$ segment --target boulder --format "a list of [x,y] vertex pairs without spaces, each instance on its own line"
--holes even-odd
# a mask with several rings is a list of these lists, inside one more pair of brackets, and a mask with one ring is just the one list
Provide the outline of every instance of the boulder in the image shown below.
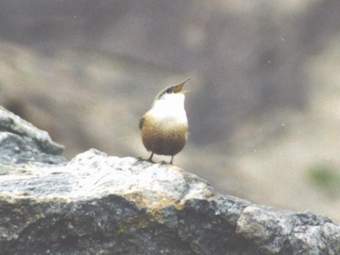
[[334,223],[330,219],[310,213],[300,213],[270,208],[228,195],[219,194],[204,180],[175,166],[161,163],[151,163],[138,158],[110,156],[92,148],[67,162],[62,155],[62,147],[51,140],[47,133],[36,128],[4,109],[0,110],[0,254],[93,254],[156,255],[160,254],[183,255],[204,255],[309,254],[340,254],[340,226]]

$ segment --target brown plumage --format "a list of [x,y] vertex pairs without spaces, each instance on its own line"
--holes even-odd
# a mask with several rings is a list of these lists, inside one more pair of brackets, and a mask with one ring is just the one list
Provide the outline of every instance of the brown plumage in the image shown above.
[[182,150],[186,143],[187,137],[188,126],[184,124],[178,123],[173,123],[161,122],[153,117],[146,114],[141,120],[141,123],[140,127],[142,131],[142,140],[144,145],[147,150],[160,155],[168,155],[172,156],[175,155]]

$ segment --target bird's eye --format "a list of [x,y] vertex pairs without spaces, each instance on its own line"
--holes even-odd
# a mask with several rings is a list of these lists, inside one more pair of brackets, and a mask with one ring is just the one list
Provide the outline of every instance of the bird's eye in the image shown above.
[[172,88],[168,88],[166,91],[166,93],[172,93],[173,89],[172,91]]

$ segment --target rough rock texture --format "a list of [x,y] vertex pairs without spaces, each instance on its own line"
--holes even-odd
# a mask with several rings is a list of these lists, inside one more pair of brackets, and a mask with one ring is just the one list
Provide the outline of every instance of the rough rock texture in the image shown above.
[[[163,164],[154,164],[133,158],[122,158],[110,156],[93,149],[79,155],[66,164],[60,155],[61,147],[50,140],[47,134],[2,109],[0,120],[1,133],[0,137],[8,137],[0,143],[1,156],[0,161],[0,234],[0,254],[128,254],[154,255],[162,254],[185,255],[211,254],[215,255],[250,254],[340,254],[340,227],[329,219],[308,213],[298,213],[286,211],[280,211],[257,205],[234,197],[219,194],[203,180],[174,166]],[[15,149],[16,144],[20,149]]]
[[47,132],[38,129],[7,110],[0,106],[0,163],[17,163],[32,162],[55,163],[63,161],[64,159],[61,155],[64,147],[52,141]]

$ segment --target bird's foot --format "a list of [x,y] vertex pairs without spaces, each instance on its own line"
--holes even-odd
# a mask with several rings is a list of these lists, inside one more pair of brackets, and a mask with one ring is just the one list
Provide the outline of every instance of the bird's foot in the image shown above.
[[140,157],[137,157],[137,160],[140,161],[146,161],[151,163],[155,163],[152,159]]

